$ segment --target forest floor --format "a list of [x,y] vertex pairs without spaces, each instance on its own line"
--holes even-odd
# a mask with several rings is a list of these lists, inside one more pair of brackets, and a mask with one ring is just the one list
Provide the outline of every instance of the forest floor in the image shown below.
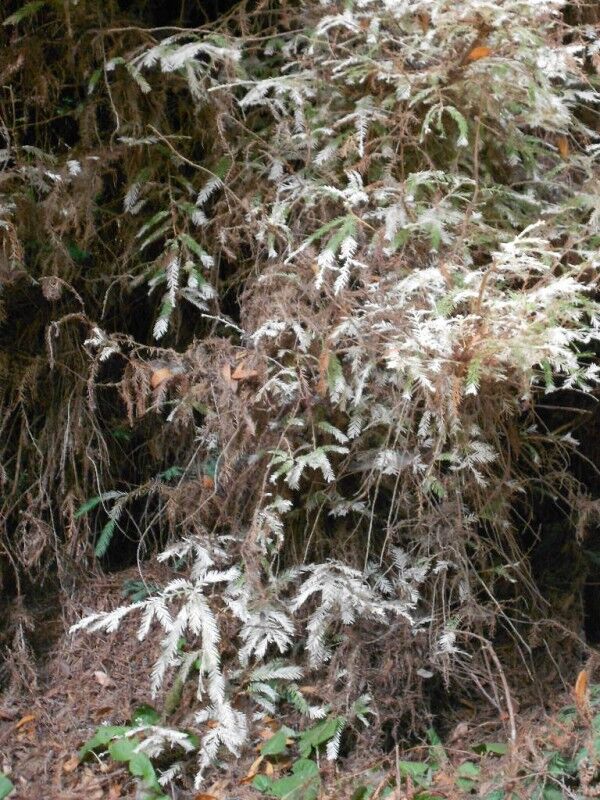
[[[77,753],[101,724],[126,725],[136,707],[151,703],[147,684],[154,654],[150,649],[131,650],[135,632],[126,623],[112,636],[70,636],[68,626],[86,613],[113,607],[122,601],[123,583],[140,577],[136,568],[89,581],[85,593],[65,612],[58,603],[41,605],[26,622],[36,622],[32,642],[34,654],[14,657],[10,687],[0,694],[0,771],[8,775],[15,786],[14,800],[133,800],[141,797],[125,766],[95,755],[81,764]],[[375,724],[372,748],[356,748],[334,765],[327,761],[321,768],[321,798],[364,800],[424,800],[478,797],[500,800],[578,798],[600,796],[597,778],[600,749],[600,689],[580,684],[575,692],[557,683],[543,687],[549,705],[544,710],[536,700],[519,708],[513,721],[517,729],[515,745],[509,746],[510,720],[477,698],[457,708],[442,743],[429,742],[386,753],[380,751]],[[264,797],[251,785],[261,742],[255,742],[226,774],[217,774],[200,793],[188,788],[168,790],[173,800],[252,800]],[[190,715],[194,699],[191,691],[168,721],[178,725]],[[263,763],[272,775],[285,774],[291,763],[282,758]],[[145,578],[161,580],[160,567]]]

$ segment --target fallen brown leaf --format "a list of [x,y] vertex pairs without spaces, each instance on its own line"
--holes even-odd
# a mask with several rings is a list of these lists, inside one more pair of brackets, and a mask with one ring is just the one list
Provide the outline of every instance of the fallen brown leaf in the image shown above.
[[237,365],[231,376],[231,380],[240,381],[247,380],[254,377],[258,377],[258,371],[255,369],[249,368],[245,365],[245,361]]
[[77,755],[72,755],[62,766],[63,771],[68,774],[74,771],[78,767],[79,763],[79,759]]
[[568,139],[564,136],[560,136],[557,140],[557,145],[560,155],[563,160],[568,160],[570,153],[570,147]]
[[172,377],[174,373],[170,369],[166,367],[162,367],[157,369],[153,371],[150,380],[150,382],[152,389],[156,389],[163,383],[168,380]]
[[201,482],[203,488],[210,490],[214,489],[214,480],[211,476],[207,475],[202,475]]
[[586,670],[581,670],[577,677],[574,689],[575,700],[579,706],[583,706],[587,703],[588,687],[588,674]]
[[490,47],[486,46],[477,46],[471,50],[467,56],[467,61],[473,62],[481,59],[486,58],[492,55],[492,51]]
[[422,12],[417,14],[417,18],[422,31],[425,35],[429,29],[431,25],[431,20],[428,14]]
[[224,363],[221,368],[221,375],[225,381],[228,386],[235,392],[237,389],[238,385],[237,381],[232,379],[232,375],[231,366],[229,363]]
[[254,778],[258,773],[259,768],[265,757],[261,755],[257,757],[244,777],[240,782],[241,785],[245,785],[251,783]]
[[36,717],[32,714],[23,716],[15,725],[15,730],[18,730],[29,723],[34,721]]

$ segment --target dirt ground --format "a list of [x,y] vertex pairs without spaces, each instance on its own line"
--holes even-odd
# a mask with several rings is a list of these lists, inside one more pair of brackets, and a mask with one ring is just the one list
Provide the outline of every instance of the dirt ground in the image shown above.
[[[114,634],[69,634],[69,627],[87,614],[114,608],[124,603],[123,587],[126,582],[141,580],[137,567],[82,582],[83,592],[76,592],[76,600],[47,602],[26,612],[11,611],[9,626],[14,632],[8,669],[8,687],[0,695],[0,772],[7,774],[17,789],[10,800],[132,800],[137,797],[135,783],[126,769],[108,759],[90,757],[82,765],[77,752],[102,724],[120,725],[130,722],[134,709],[148,703],[160,711],[160,702],[149,697],[149,675],[157,653],[149,644],[135,649],[138,621],[126,618]],[[243,782],[257,754],[250,747],[245,758],[229,768],[226,776],[219,775],[199,793],[189,787],[166,792],[176,800],[218,799],[234,797],[238,800],[255,800],[261,796]],[[189,697],[184,694],[177,711],[169,716],[169,725],[191,727],[185,724],[193,712],[193,694],[190,690]],[[171,574],[159,565],[144,565],[144,579],[149,583],[162,583]],[[29,646],[22,646],[24,637]]]
[[[10,623],[14,631],[6,690],[0,694],[0,770],[9,776],[16,788],[15,800],[135,800],[137,788],[125,768],[111,761],[97,757],[80,764],[77,753],[101,723],[127,724],[135,707],[150,703],[161,709],[149,696],[148,678],[155,654],[149,647],[134,649],[136,621],[125,621],[115,635],[69,635],[68,627],[87,613],[112,608],[123,603],[123,584],[140,578],[136,568],[87,581],[85,595],[77,592],[77,601],[51,602],[25,614],[12,613]],[[386,756],[374,746],[374,750],[359,749],[337,766],[328,763],[322,772],[327,800],[350,798],[368,771],[370,779],[383,786],[393,767],[393,753]],[[507,721],[479,702],[457,710],[454,726],[445,742],[446,751],[458,765],[481,738],[506,739]],[[262,796],[245,782],[260,743],[256,743],[224,774],[220,774],[199,793],[189,787],[171,791],[172,800],[254,800]],[[519,745],[512,760],[503,767],[507,776],[516,771],[522,748],[542,752],[549,735],[545,727],[548,714],[534,700],[529,708],[522,706],[518,713]],[[193,696],[184,697],[176,713],[168,719],[173,726],[184,725],[193,712]],[[573,702],[568,691],[547,685],[547,696],[553,698],[556,708]],[[432,796],[452,800],[460,797],[449,778]],[[145,572],[145,580],[162,582],[161,566]],[[395,794],[393,800],[409,800],[411,794]],[[496,758],[493,765],[496,776],[502,762]]]
[[113,636],[93,635],[69,635],[68,627],[85,613],[112,608],[123,602],[122,586],[126,580],[140,578],[136,569],[93,580],[83,597],[68,605],[68,612],[53,604],[32,613],[35,632],[31,634],[35,656],[13,647],[13,663],[9,665],[9,687],[0,697],[0,770],[8,774],[15,786],[17,800],[81,800],[112,800],[135,797],[135,788],[127,772],[117,765],[101,762],[80,765],[77,755],[79,748],[90,738],[101,723],[122,724],[130,719],[133,708],[148,701],[147,680],[152,653],[147,650],[134,652],[122,645],[131,633],[126,624]]
[[[31,623],[36,626],[32,639],[40,645],[34,659],[29,649],[14,647],[9,666],[9,687],[0,698],[0,768],[14,781],[17,798],[83,798],[128,797],[123,775],[103,774],[100,769],[78,768],[77,750],[103,719],[110,718],[116,722],[126,719],[129,709],[124,703],[123,685],[130,686],[138,666],[129,659],[120,659],[116,648],[109,653],[101,641],[92,642],[85,638],[72,639],[65,634],[69,620],[62,617],[57,607],[50,607],[20,621],[13,612],[9,624],[16,629],[15,639],[19,636],[19,622],[23,624],[26,637]],[[109,580],[96,587],[98,597],[107,598],[115,591]],[[99,681],[95,673],[110,676]]]

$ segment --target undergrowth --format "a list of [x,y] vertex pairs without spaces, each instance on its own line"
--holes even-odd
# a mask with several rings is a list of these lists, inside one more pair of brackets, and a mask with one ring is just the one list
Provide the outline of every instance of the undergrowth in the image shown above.
[[[215,23],[200,24],[196,3],[167,25],[148,26],[146,4],[67,2],[14,3],[3,23],[0,230],[5,318],[1,329],[0,544],[5,571],[16,584],[55,572],[66,593],[74,570],[133,541],[139,558],[157,547],[174,576],[164,587],[136,588],[130,604],[80,620],[73,628],[114,632],[129,613],[139,616],[138,640],[162,636],[162,653],[149,676],[153,694],[195,681],[197,701],[186,726],[199,737],[196,787],[221,759],[241,753],[264,717],[316,720],[349,720],[366,694],[380,730],[391,726],[394,740],[423,732],[431,725],[433,690],[477,690],[507,717],[509,738],[517,736],[504,651],[516,646],[524,670],[533,678],[539,654],[556,635],[556,619],[532,577],[529,555],[534,498],[556,498],[577,517],[579,487],[567,468],[577,442],[568,428],[549,429],[538,409],[541,399],[559,392],[592,397],[597,388],[598,142],[596,121],[600,54],[597,31],[580,8],[555,0],[373,0],[240,4]],[[188,732],[160,730],[121,754],[130,764],[188,737]],[[575,643],[557,659],[578,654],[577,620],[559,621]],[[300,679],[318,680],[320,703],[309,703]],[[336,759],[342,731],[327,743],[327,759]]]
[[[536,800],[582,799],[598,795],[597,779],[600,768],[600,686],[586,686],[575,691],[575,704],[564,707],[547,718],[522,725],[517,742],[485,740],[472,742],[461,748],[444,744],[434,728],[427,729],[423,742],[400,755],[382,760],[350,779],[342,774],[336,777],[322,775],[321,761],[349,720],[331,716],[301,731],[285,726],[278,729],[276,720],[270,719],[259,731],[258,754],[239,784],[254,787],[258,796],[288,800],[316,800],[320,797],[352,796],[352,800],[409,797],[413,800],[431,800],[438,797],[462,798],[471,796],[493,800],[518,800],[524,796]],[[123,726],[100,726],[95,734],[81,749],[78,757],[83,761],[94,751],[98,757],[126,763],[131,775],[140,779],[143,800],[167,800],[162,787],[179,768],[182,755],[197,748],[200,742],[194,735],[161,727],[161,716],[147,705],[135,711],[131,724]],[[160,780],[150,758],[160,737],[170,742],[166,764],[164,747],[158,750],[163,760]],[[366,722],[364,715],[368,708],[367,698],[362,698],[354,712]]]

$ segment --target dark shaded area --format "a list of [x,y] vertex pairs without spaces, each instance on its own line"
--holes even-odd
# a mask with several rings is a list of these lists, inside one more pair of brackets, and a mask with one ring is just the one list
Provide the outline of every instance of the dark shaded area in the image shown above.
[[600,499],[600,409],[591,397],[569,391],[559,391],[543,398],[536,409],[543,430],[569,432],[579,444],[569,456],[568,472],[580,485],[577,513],[581,521],[578,528],[563,488],[557,486],[555,495],[548,489],[535,495],[533,507],[532,530],[536,535],[531,541],[531,563],[533,575],[554,617],[583,634],[587,643],[593,646],[600,644],[600,518],[594,504]]
[[[586,569],[586,577],[583,595],[584,619],[584,627],[588,643],[596,646],[600,645],[600,516],[594,514],[586,527],[581,544],[583,558]],[[572,466],[575,475],[587,489],[591,500],[600,501],[600,409],[597,405],[588,414],[579,436],[580,444],[579,453],[574,454]]]
[[[182,440],[164,437],[157,458],[156,417],[128,427],[123,399],[114,387],[122,378],[126,361],[111,357],[101,369],[94,399],[94,432],[86,428],[90,421],[76,415],[85,406],[90,362],[81,346],[89,330],[86,318],[140,342],[153,343],[152,330],[161,292],[152,293],[131,275],[120,276],[118,263],[128,238],[120,229],[124,193],[132,178],[121,166],[123,147],[116,138],[114,109],[108,92],[90,91],[95,71],[112,52],[131,47],[148,28],[165,28],[152,33],[158,41],[181,28],[194,28],[215,20],[235,7],[233,0],[106,0],[82,0],[76,5],[32,4],[33,14],[15,26],[0,26],[0,102],[4,109],[0,147],[36,148],[28,160],[34,166],[39,152],[78,159],[90,153],[106,166],[92,190],[87,227],[68,228],[75,211],[66,211],[64,232],[45,216],[46,193],[29,189],[23,194],[20,185],[4,170],[0,195],[15,199],[24,247],[21,263],[15,266],[9,240],[0,238],[0,401],[4,402],[1,436],[9,457],[0,476],[0,525],[6,532],[6,553],[0,540],[0,585],[7,599],[21,596],[25,604],[36,603],[36,592],[52,588],[58,579],[55,549],[47,547],[52,538],[63,543],[68,523],[64,502],[68,499],[71,514],[89,493],[86,471],[101,457],[102,440],[109,442],[109,466],[116,490],[126,491],[154,477],[164,468],[176,463]],[[165,539],[159,527],[149,533],[137,518],[153,519],[158,508],[154,497],[134,500],[121,519],[101,566],[114,571],[135,563],[138,556]],[[184,350],[195,339],[204,337],[214,325],[188,313],[163,340],[164,345]],[[36,476],[61,454],[65,455],[64,479],[47,472],[57,491],[35,503],[28,495],[35,490]],[[35,539],[23,519],[23,507],[31,507],[34,527],[44,528],[49,539],[39,556],[25,552]],[[63,568],[77,572],[95,565],[73,543],[71,553],[62,552]],[[227,286],[234,269],[222,265],[226,313],[238,319],[237,288]],[[50,421],[55,419],[58,430],[72,412],[75,416],[62,444],[50,441]],[[177,114],[189,115],[189,106],[174,95],[166,99],[166,107],[177,128]],[[84,520],[93,542],[107,519],[101,511]],[[0,11],[0,21],[24,8],[23,0],[6,0]],[[142,95],[137,100],[148,121],[154,121],[155,106]],[[205,156],[200,137],[190,155],[200,160]],[[49,289],[43,281],[57,275],[66,281]],[[71,315],[74,320],[48,333],[55,321]],[[17,565],[20,558],[32,561],[30,574]],[[156,255],[151,250],[145,256],[150,263]],[[181,119],[181,127],[189,126],[189,119]],[[118,30],[137,27],[131,34]],[[14,165],[4,161],[3,170]]]

